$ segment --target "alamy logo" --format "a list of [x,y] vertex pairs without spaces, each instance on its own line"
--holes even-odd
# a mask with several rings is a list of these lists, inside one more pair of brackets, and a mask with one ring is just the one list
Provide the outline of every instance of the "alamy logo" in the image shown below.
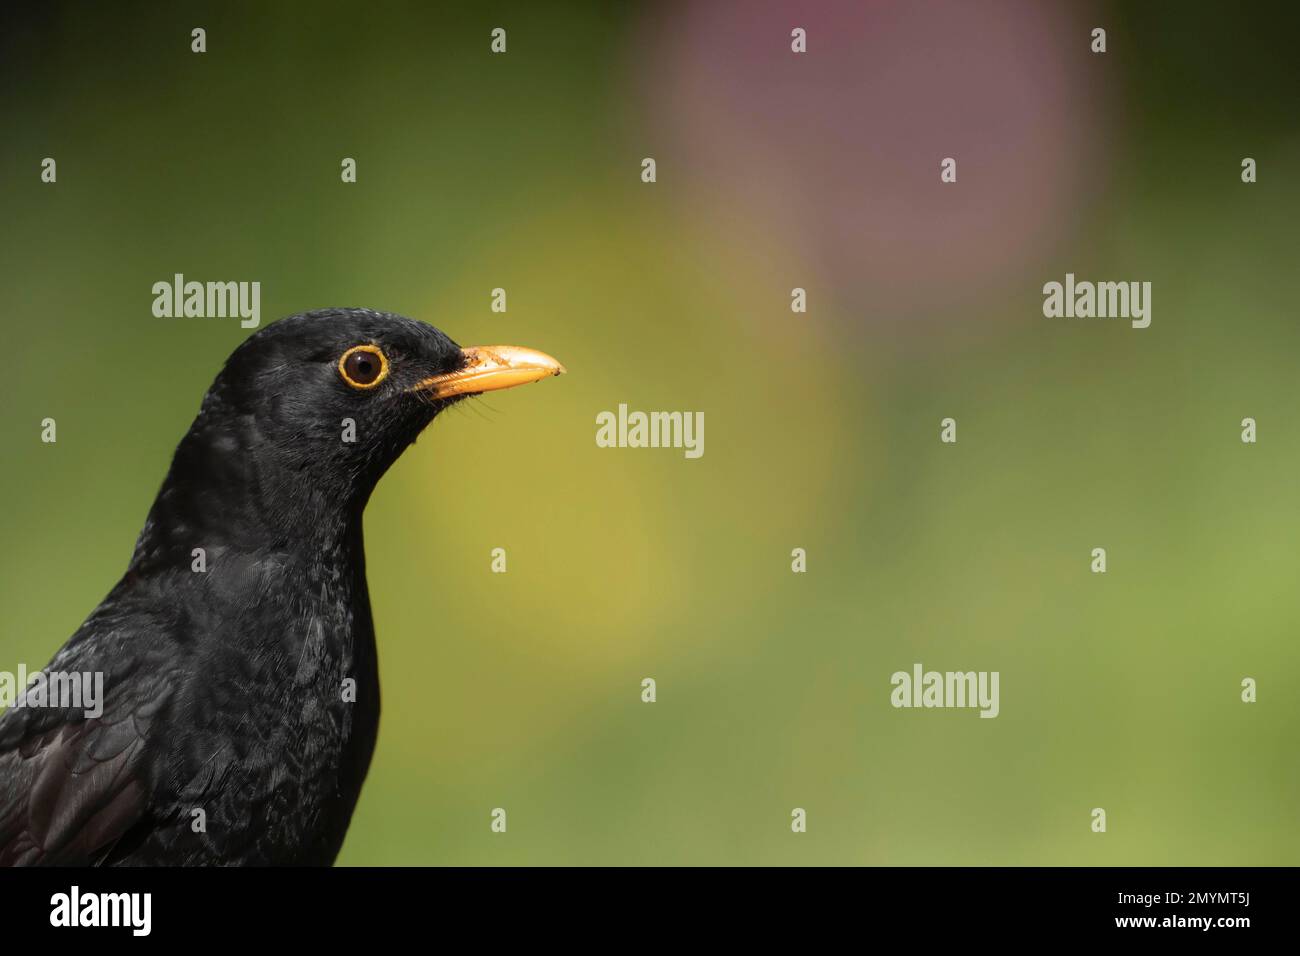
[[81,710],[86,718],[99,718],[103,712],[103,672],[80,672],[38,671],[29,678],[26,666],[20,663],[17,674],[0,670],[0,708],[47,708],[63,710]]
[[217,282],[185,281],[183,274],[174,274],[172,282],[160,281],[153,284],[152,291],[155,297],[152,309],[154,316],[160,318],[183,317],[214,318],[239,317],[242,328],[256,328],[260,322],[260,281],[237,281]]
[[980,708],[980,718],[996,718],[1000,712],[999,695],[1000,672],[950,672],[924,671],[920,662],[913,664],[912,672],[898,671],[891,676],[891,705],[896,708],[924,707],[929,708]]
[[704,412],[628,411],[627,404],[619,404],[617,413],[605,410],[596,415],[597,430],[595,440],[599,448],[682,448],[687,459],[699,459],[704,453]]
[[148,936],[151,931],[151,894],[147,892],[119,893],[82,893],[77,885],[73,885],[68,893],[56,893],[51,898],[50,924],[54,927],[130,927],[134,936]]
[[1073,273],[1067,273],[1064,284],[1052,280],[1043,286],[1044,301],[1043,315],[1050,318],[1129,318],[1133,328],[1147,328],[1151,323],[1151,282],[1076,282]]

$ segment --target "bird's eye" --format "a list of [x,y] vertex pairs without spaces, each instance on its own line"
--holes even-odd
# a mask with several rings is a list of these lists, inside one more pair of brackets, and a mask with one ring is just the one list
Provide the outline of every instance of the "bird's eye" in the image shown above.
[[374,345],[367,344],[353,347],[343,354],[339,362],[339,372],[346,383],[354,388],[363,389],[372,388],[377,385],[387,376],[389,369],[388,361],[382,350]]

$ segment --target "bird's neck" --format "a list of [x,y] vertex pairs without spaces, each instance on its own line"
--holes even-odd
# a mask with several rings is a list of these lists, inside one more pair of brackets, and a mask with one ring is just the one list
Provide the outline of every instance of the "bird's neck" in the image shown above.
[[361,517],[374,483],[307,461],[287,460],[243,430],[205,428],[201,417],[180,445],[139,538],[131,566],[138,574],[147,570],[190,566],[201,557],[221,553],[306,560],[317,566],[334,564],[340,572],[363,560]]
[[179,493],[165,486],[155,501],[137,543],[131,565],[138,570],[162,564],[189,563],[195,549],[253,554],[303,556],[338,555],[345,558],[361,545],[361,507],[321,499],[306,487],[290,509],[257,499],[233,500],[228,493],[218,500]]

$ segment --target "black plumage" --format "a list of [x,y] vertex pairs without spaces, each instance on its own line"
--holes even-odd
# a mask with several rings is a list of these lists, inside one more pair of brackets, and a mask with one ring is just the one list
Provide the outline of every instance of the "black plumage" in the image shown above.
[[[0,864],[330,864],[342,843],[375,747],[380,705],[376,649],[365,572],[361,514],[378,479],[444,407],[468,395],[536,380],[564,369],[543,354],[506,347],[463,350],[436,328],[410,319],[366,310],[334,310],[294,316],[269,325],[236,348],[204,399],[198,416],[181,442],[141,533],[127,572],[45,669],[49,672],[103,672],[104,704],[99,718],[69,707],[15,707],[0,717]],[[195,549],[203,549],[206,570],[196,571]],[[353,421],[355,441],[344,441],[347,420]],[[355,701],[345,699],[348,680],[355,682]]]

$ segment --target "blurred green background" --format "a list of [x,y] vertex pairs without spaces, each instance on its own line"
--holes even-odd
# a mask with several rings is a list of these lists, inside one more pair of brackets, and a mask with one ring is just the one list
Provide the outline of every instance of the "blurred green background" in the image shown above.
[[[1006,3],[310,4],[53,5],[6,9],[0,39],[0,313],[6,334],[0,389],[0,668],[41,667],[119,577],[172,452],[224,358],[247,333],[234,319],[154,319],[151,284],[171,278],[261,281],[263,321],[316,307],[365,305],[427,319],[464,344],[514,343],[545,349],[569,366],[566,379],[463,404],[441,418],[380,484],[365,519],[385,699],[379,745],[340,864],[1294,864],[1300,861],[1300,650],[1296,265],[1300,154],[1290,6],[1167,3],[1070,5]],[[1001,715],[891,709],[889,676],[919,660],[929,669],[1001,671]],[[1082,279],[1152,281],[1152,325],[1043,318],[1041,286],[1069,272]],[[706,412],[705,454],[595,447],[595,413],[618,406]],[[1089,574],[1091,548],[1108,548],[1109,573]],[[958,183],[939,183],[939,160],[958,158]],[[809,53],[790,53],[789,30],[808,29]],[[507,28],[508,53],[489,53],[489,30]],[[1093,26],[1109,30],[1105,55],[1088,52]],[[957,419],[958,444],[940,444],[939,421]],[[1258,419],[1259,444],[1239,441],[1244,416]],[[492,548],[508,550],[508,574],[489,573]],[[809,313],[790,312],[792,287],[808,289]],[[1259,161],[1259,183],[1240,182],[1242,157]],[[358,183],[340,183],[341,158],[357,158]],[[508,810],[508,834],[489,832],[492,808]],[[808,810],[808,833],[790,833],[791,808]],[[1259,703],[1239,701],[1244,676],[1259,681]],[[808,573],[790,573],[793,547],[808,549]],[[42,418],[58,420],[58,444],[40,442]],[[1107,809],[1108,833],[1090,832],[1091,808]],[[489,311],[492,288],[507,289],[509,312]],[[206,28],[208,53],[189,52],[194,26]],[[639,181],[644,156],[657,158],[658,182]],[[658,680],[658,702],[640,702],[642,678]],[[56,185],[38,178],[45,156],[58,160]]]

